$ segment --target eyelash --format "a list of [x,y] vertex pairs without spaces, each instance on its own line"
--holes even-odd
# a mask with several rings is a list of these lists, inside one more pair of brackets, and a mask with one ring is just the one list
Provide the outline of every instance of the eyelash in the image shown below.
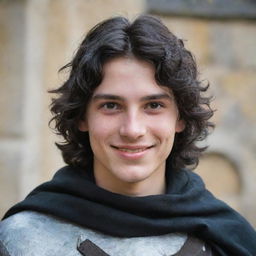
[[[161,108],[164,108],[164,104],[160,102],[151,102],[147,104],[146,107],[147,109],[149,107],[153,110],[157,110]],[[152,107],[153,105],[157,105],[157,107]]]
[[[114,110],[122,108],[121,107],[118,103],[114,102],[108,102],[101,104],[100,107],[101,108],[108,110]],[[112,105],[112,108],[107,108],[111,105]],[[113,107],[114,105],[115,107],[114,109]]]
[[[103,109],[107,111],[117,111],[121,109],[123,109],[122,108],[121,104],[114,102],[104,102],[106,103],[102,103],[99,107],[99,109]],[[145,105],[144,109],[148,110],[155,111],[159,110],[165,107],[165,105],[161,102],[150,102]]]

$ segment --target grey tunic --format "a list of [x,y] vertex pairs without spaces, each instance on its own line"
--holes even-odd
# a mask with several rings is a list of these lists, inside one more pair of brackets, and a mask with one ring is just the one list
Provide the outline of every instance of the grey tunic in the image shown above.
[[165,235],[145,237],[123,238],[115,237],[103,234],[99,232],[72,224],[51,216],[31,211],[25,211],[16,214],[0,222],[0,255],[20,256],[57,256],[61,255],[70,256],[82,256],[77,249],[77,242],[88,239],[98,246],[108,254],[112,256],[169,256],[178,252],[185,242],[188,237],[184,234],[174,233]]

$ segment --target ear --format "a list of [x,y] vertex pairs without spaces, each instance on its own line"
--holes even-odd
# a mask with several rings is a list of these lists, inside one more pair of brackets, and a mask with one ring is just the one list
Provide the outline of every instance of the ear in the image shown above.
[[78,129],[82,132],[87,132],[88,130],[87,120],[83,119],[85,120],[80,120],[79,124],[78,125]]
[[177,119],[175,130],[177,133],[182,132],[185,128],[185,124],[184,120],[180,119],[178,121]]

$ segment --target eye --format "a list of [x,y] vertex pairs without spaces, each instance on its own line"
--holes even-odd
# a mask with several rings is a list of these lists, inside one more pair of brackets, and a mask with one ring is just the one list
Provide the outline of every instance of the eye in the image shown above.
[[161,103],[157,102],[151,102],[147,104],[146,107],[148,109],[156,110],[164,107],[165,106]]
[[116,112],[120,110],[121,110],[121,105],[115,102],[107,102],[100,104],[99,109],[100,109],[105,112],[107,113],[111,113]]
[[109,102],[102,104],[102,107],[105,109],[113,110],[118,109],[118,104],[113,102]]

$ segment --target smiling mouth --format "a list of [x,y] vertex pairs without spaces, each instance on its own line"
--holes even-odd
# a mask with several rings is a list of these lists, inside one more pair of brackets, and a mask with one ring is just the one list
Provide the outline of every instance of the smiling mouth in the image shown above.
[[153,147],[154,146],[144,147],[140,147],[132,148],[128,147],[130,148],[126,147],[121,147],[111,146],[114,148],[120,151],[124,152],[133,153],[137,153],[142,152]]

